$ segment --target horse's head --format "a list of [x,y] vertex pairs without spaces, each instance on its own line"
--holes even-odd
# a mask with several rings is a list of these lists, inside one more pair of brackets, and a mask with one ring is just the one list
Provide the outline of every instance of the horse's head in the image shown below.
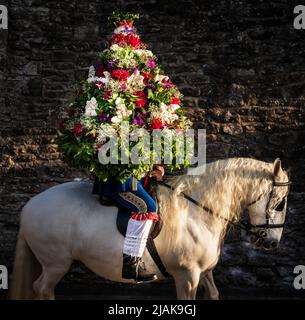
[[282,169],[280,160],[276,159],[273,165],[273,178],[270,182],[268,189],[260,195],[256,201],[248,206],[251,231],[251,241],[257,248],[261,248],[268,250],[276,248],[280,241],[285,220],[287,204],[287,198],[289,190],[289,186],[290,182],[287,173]]

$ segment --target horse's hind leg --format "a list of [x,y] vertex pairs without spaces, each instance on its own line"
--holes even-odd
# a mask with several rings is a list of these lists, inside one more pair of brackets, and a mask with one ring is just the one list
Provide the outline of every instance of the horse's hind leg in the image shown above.
[[214,281],[213,274],[212,270],[210,270],[201,278],[200,282],[200,286],[203,286],[205,290],[204,295],[204,299],[211,300],[219,300],[219,293]]
[[55,299],[54,290],[56,286],[69,269],[71,262],[70,264],[66,264],[61,266],[51,265],[53,266],[43,266],[42,273],[39,278],[35,281],[33,286],[35,294],[36,294],[36,299],[43,300],[51,300]]

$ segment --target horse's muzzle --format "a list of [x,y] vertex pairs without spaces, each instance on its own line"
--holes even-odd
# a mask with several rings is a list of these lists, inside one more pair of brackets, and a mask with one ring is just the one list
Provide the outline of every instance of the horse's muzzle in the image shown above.
[[255,236],[256,235],[252,235],[250,238],[251,243],[255,246],[254,247],[258,249],[262,249],[267,251],[275,249],[278,247],[279,243],[277,240],[273,239],[264,238]]

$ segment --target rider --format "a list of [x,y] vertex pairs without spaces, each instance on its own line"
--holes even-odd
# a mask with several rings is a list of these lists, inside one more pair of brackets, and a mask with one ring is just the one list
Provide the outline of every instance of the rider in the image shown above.
[[[155,202],[145,189],[146,176],[140,180],[130,176],[124,183],[121,183],[113,177],[108,178],[101,191],[103,195],[112,199],[119,204],[131,211],[131,218],[129,219],[123,247],[123,259],[122,278],[127,279],[133,279],[137,281],[148,281],[155,280],[158,276],[147,272],[143,263],[142,262],[142,258],[146,245],[149,233],[154,220],[158,220],[157,210]],[[160,165],[156,165],[151,173],[150,177],[156,179],[157,181],[161,181],[164,174],[164,168]]]

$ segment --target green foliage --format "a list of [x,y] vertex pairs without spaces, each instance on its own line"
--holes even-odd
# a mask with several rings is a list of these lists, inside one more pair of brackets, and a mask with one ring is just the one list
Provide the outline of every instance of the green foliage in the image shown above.
[[108,20],[113,26],[117,26],[117,23],[120,22],[132,22],[132,23],[140,18],[140,16],[141,15],[128,12],[124,13],[125,12],[115,11],[114,11],[110,17],[109,16]]

